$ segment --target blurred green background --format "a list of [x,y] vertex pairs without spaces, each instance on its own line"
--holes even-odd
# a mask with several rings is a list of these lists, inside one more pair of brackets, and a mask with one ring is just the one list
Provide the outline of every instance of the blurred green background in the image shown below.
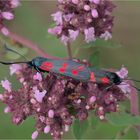
[[[135,78],[140,79],[140,64],[139,66],[140,60],[140,1],[115,1],[117,7],[114,12],[115,18],[115,24],[113,30],[113,39],[115,42],[119,42],[123,44],[123,47],[119,48],[102,48],[100,54],[100,67],[107,68],[112,68],[119,69],[123,64],[127,67],[129,71],[129,76]],[[56,11],[56,1],[22,1],[20,7],[16,9],[15,14],[15,20],[11,22],[7,22],[7,25],[11,31],[24,36],[30,39],[35,42],[49,54],[56,56],[63,57],[67,57],[66,48],[60,42],[59,40],[53,38],[48,36],[47,29],[53,22],[51,18],[50,14]],[[4,105],[0,102],[0,139],[30,139],[31,133],[35,130],[34,127],[35,122],[32,118],[28,118],[22,125],[18,126],[13,125],[10,119],[10,114],[3,114]],[[105,122],[101,122],[96,125],[96,129],[94,128],[94,124],[90,127],[86,133],[83,138],[86,139],[114,139],[119,131],[125,127],[117,127],[112,125]],[[9,78],[8,74],[9,70],[7,66],[0,65],[0,80],[4,79],[5,77]],[[134,129],[130,129],[128,134],[121,138],[125,139],[137,139],[137,135]],[[87,59],[89,50],[80,50],[80,54],[78,54],[78,57]],[[63,139],[75,139],[71,131],[64,134]],[[31,50],[30,49],[27,55],[28,58],[32,58],[38,55]],[[73,53],[80,43],[78,41],[73,44]],[[10,78],[15,88],[17,83],[17,82],[14,78]],[[49,138],[51,137],[43,134],[38,137],[41,138]],[[129,103],[125,103],[126,106],[129,106]],[[1,93],[2,91],[1,87],[0,89]]]

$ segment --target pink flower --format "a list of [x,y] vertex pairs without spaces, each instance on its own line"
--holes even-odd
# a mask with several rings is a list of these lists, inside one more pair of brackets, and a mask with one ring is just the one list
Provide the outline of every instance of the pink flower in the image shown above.
[[120,85],[116,85],[123,91],[121,92],[127,93],[131,93],[131,88],[132,88],[128,83],[124,82],[123,81]]
[[6,79],[7,80],[2,80],[1,83],[2,87],[9,92],[11,92],[11,83]]
[[8,20],[12,20],[14,17],[14,15],[10,12],[2,12],[2,16],[6,19]]
[[74,13],[71,14],[63,15],[64,20],[67,22],[69,22],[74,15]]
[[20,4],[19,0],[12,0],[10,1],[12,8],[15,8],[19,6]]
[[68,32],[69,30],[69,35],[73,42],[75,39],[76,39],[79,34],[79,31],[78,30],[76,31],[69,29]]
[[116,73],[119,77],[123,79],[127,77],[128,73],[128,70],[124,67],[122,67],[119,72],[118,70]]
[[49,118],[53,118],[54,116],[54,111],[52,109],[48,111],[48,116]]
[[69,125],[65,125],[64,131],[67,132],[69,131],[70,126]]
[[0,100],[3,101],[4,99],[3,95],[1,93],[0,95]]
[[73,4],[78,4],[79,2],[79,0],[71,0]]
[[36,139],[38,135],[38,131],[34,131],[32,134],[31,138],[33,139],[31,140],[35,140]]
[[42,76],[38,71],[33,77],[34,80],[42,81]]
[[90,2],[94,2],[95,4],[99,4],[100,2],[100,0],[89,0]]
[[4,113],[9,113],[10,111],[10,107],[8,106],[4,109]]
[[98,18],[98,11],[95,9],[94,8],[91,12],[93,18]]
[[84,5],[84,10],[89,11],[90,10],[90,6],[88,5]]
[[95,96],[91,96],[93,97],[90,97],[89,101],[90,103],[94,103],[96,101],[96,97]]
[[95,41],[96,40],[95,36],[95,32],[94,27],[90,27],[90,28],[84,30],[85,37],[85,41],[88,43],[92,41]]
[[112,37],[111,33],[107,31],[104,32],[106,33],[101,34],[100,38],[104,39],[105,40],[111,39]]
[[57,25],[62,25],[62,12],[60,11],[57,12],[51,15],[52,16],[54,21],[55,21]]
[[59,3],[63,3],[65,1],[61,0],[58,0]]
[[48,31],[48,33],[55,35],[57,35],[61,34],[62,30],[62,26],[57,26],[53,28],[49,28]]
[[10,67],[10,75],[14,75],[13,74],[18,72],[22,69],[21,65],[17,64],[12,64]]
[[41,103],[46,93],[46,90],[45,90],[41,92],[38,90],[33,91],[35,92],[34,96],[36,100],[40,103]]
[[47,125],[44,129],[44,133],[47,134],[50,132],[50,125]]
[[9,35],[9,31],[6,27],[2,27],[1,30],[1,32],[4,34],[2,35],[8,36]]
[[66,47],[67,45],[67,44],[70,39],[70,38],[64,35],[62,35],[61,37],[61,41]]

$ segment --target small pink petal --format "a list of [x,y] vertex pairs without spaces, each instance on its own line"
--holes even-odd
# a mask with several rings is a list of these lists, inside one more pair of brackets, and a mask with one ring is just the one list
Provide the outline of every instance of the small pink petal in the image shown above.
[[45,117],[44,116],[40,116],[39,119],[42,121],[40,122],[44,122],[45,121]]
[[69,131],[70,126],[69,125],[65,125],[64,131],[67,132]]
[[92,41],[95,41],[96,40],[95,36],[95,32],[94,27],[90,27],[90,28],[84,30],[85,37],[85,41],[88,43]]
[[61,0],[58,0],[59,3],[63,3],[65,1]]
[[4,113],[9,113],[10,111],[10,107],[7,106],[4,110]]
[[71,0],[73,4],[78,4],[79,2],[79,0]]
[[44,133],[47,134],[50,132],[50,126],[48,124],[44,129]]
[[53,110],[49,110],[48,112],[48,116],[49,118],[53,118],[54,116],[54,111]]
[[66,47],[68,43],[68,42],[70,39],[70,38],[64,35],[62,35],[61,37],[61,41]]
[[57,25],[62,25],[63,20],[62,19],[62,12],[60,11],[57,12],[51,15],[52,16],[54,21],[55,21]]
[[93,18],[98,18],[99,14],[98,16],[98,11],[95,9],[94,8],[91,12]]
[[89,0],[90,2],[94,2],[95,4],[99,4],[101,0]]
[[42,76],[38,71],[33,77],[34,80],[42,81]]
[[90,10],[90,6],[88,5],[84,5],[84,10],[89,11]]
[[79,31],[77,29],[76,31],[69,29],[68,32],[69,30],[69,35],[73,42],[75,39],[76,39],[79,34]]
[[63,15],[64,20],[67,22],[69,22],[74,15],[74,13],[71,14]]
[[57,35],[61,34],[62,30],[62,26],[57,26],[53,28],[49,28],[48,31],[48,33],[55,35]]
[[123,79],[127,77],[128,73],[128,70],[124,67],[122,67],[119,72],[118,70],[116,73],[119,77]]
[[33,139],[31,140],[35,140],[38,136],[38,131],[34,131],[32,134],[31,138]]
[[11,83],[7,80],[2,80],[1,83],[2,87],[9,92],[11,92]]
[[10,1],[11,3],[11,7],[14,8],[18,7],[20,4],[19,0],[12,0]]
[[4,99],[3,95],[1,93],[0,95],[0,100],[3,101]]
[[1,28],[1,33],[2,31],[3,35],[8,36],[9,35],[9,31],[6,27],[2,27],[4,28]]
[[10,67],[10,75],[12,75],[18,72],[22,69],[21,65],[17,64],[12,64]]
[[14,17],[14,15],[10,12],[2,12],[3,19],[4,18],[8,20],[12,20]]
[[41,92],[38,90],[33,91],[35,92],[34,96],[36,100],[40,103],[42,103],[42,101],[46,93],[46,90],[45,90],[42,92]]
[[81,103],[81,99],[78,99],[77,102],[79,105]]
[[105,40],[108,40],[112,38],[112,36],[110,32],[106,31],[104,32],[106,33],[101,34],[100,37],[101,38]]
[[119,85],[116,85],[123,91],[121,92],[127,93],[131,93],[131,86],[127,83],[123,82]]
[[89,101],[90,103],[94,103],[96,101],[96,97],[95,96],[91,96],[93,97],[90,97]]

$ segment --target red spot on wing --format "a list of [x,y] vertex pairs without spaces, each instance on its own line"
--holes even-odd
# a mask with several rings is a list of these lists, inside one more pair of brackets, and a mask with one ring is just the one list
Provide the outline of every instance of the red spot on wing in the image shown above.
[[60,68],[59,71],[61,73],[65,73],[66,71],[66,69],[64,68]]
[[72,75],[77,76],[78,75],[78,71],[74,69],[72,70],[71,71]]
[[53,68],[53,63],[49,62],[43,62],[41,66],[39,67],[44,70],[49,71]]
[[76,68],[80,71],[83,71],[85,67],[84,66],[80,66]]
[[62,66],[63,68],[67,68],[68,66],[68,64],[67,63],[63,63]]
[[105,84],[109,84],[110,82],[108,78],[104,77],[102,78],[101,79],[102,83]]
[[68,66],[68,64],[67,63],[63,63],[62,65],[63,66],[59,68],[59,72],[61,73],[65,73]]
[[91,72],[90,75],[90,81],[95,82],[96,81],[95,77],[94,72]]

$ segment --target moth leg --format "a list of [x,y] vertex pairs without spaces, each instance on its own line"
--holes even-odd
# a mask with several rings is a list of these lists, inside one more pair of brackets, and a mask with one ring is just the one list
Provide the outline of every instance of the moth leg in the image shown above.
[[41,71],[37,68],[39,67],[35,67],[35,70],[37,70],[37,72],[41,73]]

